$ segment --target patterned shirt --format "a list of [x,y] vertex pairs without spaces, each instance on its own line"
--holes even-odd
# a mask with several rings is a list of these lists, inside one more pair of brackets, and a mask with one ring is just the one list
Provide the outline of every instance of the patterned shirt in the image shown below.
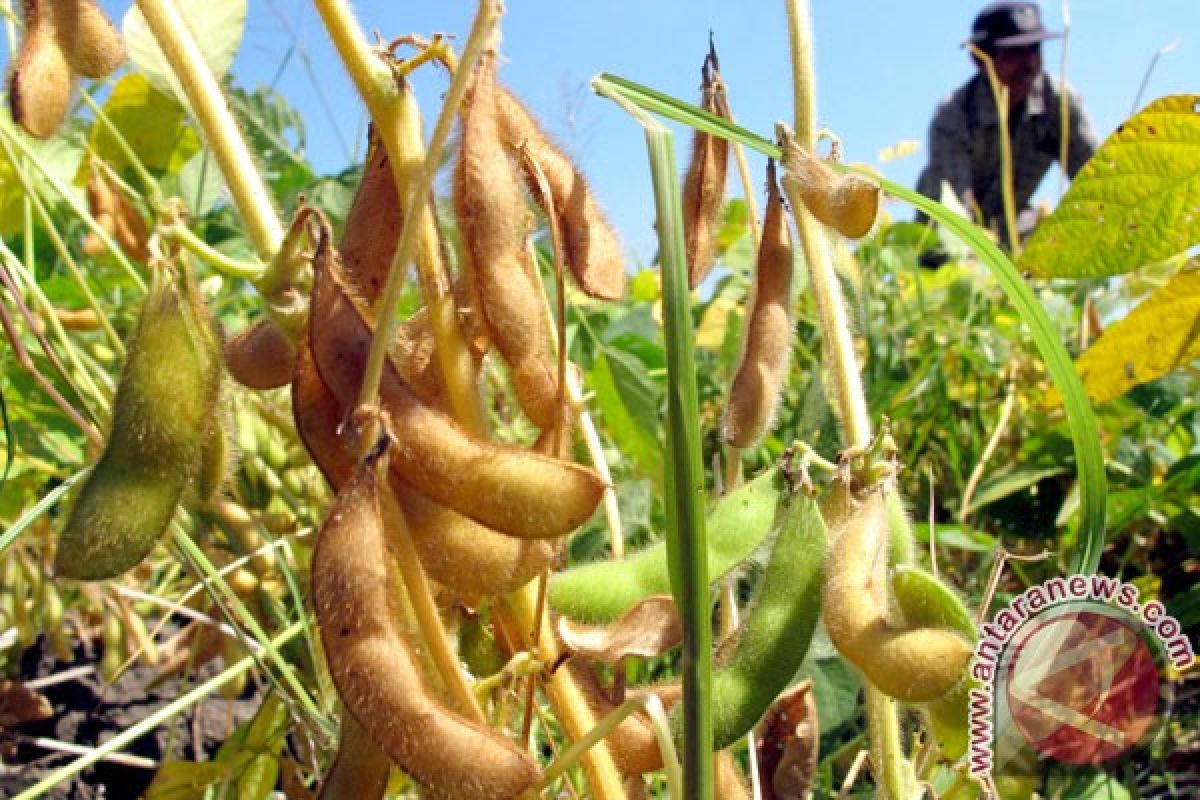
[[[989,228],[1004,234],[999,123],[996,105],[985,73],[979,72],[938,106],[929,131],[929,163],[917,181],[917,191],[937,200],[944,181],[971,212],[975,203]],[[1014,197],[1017,213],[1028,212],[1031,198],[1052,164],[1059,160],[1062,141],[1062,120],[1060,110],[1062,84],[1043,71],[1035,80],[1026,101],[1010,112],[1009,126],[1012,144]],[[1068,175],[1073,177],[1096,150],[1097,140],[1078,95],[1068,88]]]

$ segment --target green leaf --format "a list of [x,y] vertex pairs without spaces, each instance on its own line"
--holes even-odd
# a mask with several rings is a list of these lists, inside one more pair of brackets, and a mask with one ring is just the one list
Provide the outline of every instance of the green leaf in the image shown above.
[[1175,95],[1156,100],[1117,129],[1078,174],[1055,212],[1042,222],[1018,260],[1018,267],[1040,277],[1081,278],[1121,274],[1180,253],[1200,241],[1200,95]]
[[852,722],[857,711],[861,682],[857,674],[842,658],[810,659],[799,672],[798,677],[811,679],[822,734],[830,733],[846,722]]
[[1174,595],[1166,601],[1167,613],[1176,618],[1184,630],[1189,630],[1200,624],[1200,585],[1194,585],[1182,593]]
[[[981,553],[991,553],[997,549],[999,542],[996,537],[981,531],[966,528],[960,525],[950,524],[941,524],[936,526],[936,541],[939,546],[968,552]],[[927,522],[918,522],[913,525],[914,536],[919,542],[928,543],[929,539],[929,526]]]
[[[1200,271],[1194,269],[1177,275],[1119,322],[1111,326],[1075,363],[1091,401],[1099,405],[1120,396],[1135,386],[1162,376],[1200,357]],[[1193,261],[1192,266],[1200,266],[1200,262]]]
[[188,761],[165,761],[161,765],[144,795],[145,800],[204,800],[210,787],[222,780],[228,768],[226,765],[209,762],[200,763]]
[[182,166],[178,176],[178,192],[194,216],[203,216],[213,209],[222,198],[225,184],[218,164],[208,151],[200,151],[193,156]]
[[[201,146],[196,132],[187,124],[185,112],[170,96],[154,88],[144,75],[130,73],[118,81],[103,108],[104,112],[146,167],[173,173],[179,171],[185,162],[198,152]],[[92,126],[89,141],[96,154],[120,171],[129,163],[125,153],[106,125],[98,123]]]
[[655,433],[658,424],[657,401],[644,366],[640,361],[619,350],[608,348],[598,354],[588,377],[588,384],[595,393],[596,407],[603,415],[606,429],[618,446],[643,473],[657,478],[662,468],[662,448]]
[[272,693],[264,699],[253,719],[238,728],[231,737],[224,742],[218,752],[215,762],[226,765],[226,770],[236,776],[237,800],[265,800],[271,793],[277,781],[279,772],[279,755],[290,720],[287,709],[277,694]]
[[[247,0],[175,0],[174,4],[193,36],[208,66],[219,81],[231,66],[241,43],[247,10]],[[174,75],[138,7],[134,4],[125,15],[122,27],[130,62],[159,90],[169,95],[174,94],[185,108],[189,105],[186,96]]]
[[1067,472],[1066,466],[1051,466],[1053,467],[1015,469],[999,473],[983,483],[973,497],[967,510],[968,514],[1015,493],[1025,490],[1047,478]]

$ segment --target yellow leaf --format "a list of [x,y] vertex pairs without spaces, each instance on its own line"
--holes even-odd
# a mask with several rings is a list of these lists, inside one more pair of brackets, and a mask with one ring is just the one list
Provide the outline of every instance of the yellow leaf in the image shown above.
[[730,314],[736,310],[739,304],[723,295],[711,301],[705,312],[700,324],[696,330],[695,341],[695,346],[718,351],[724,342]]
[[[118,81],[103,108],[105,113],[147,168],[176,173],[190,157],[200,150],[200,141],[195,131],[186,121],[184,110],[169,96],[153,88],[145,76],[132,72]],[[107,126],[98,121],[92,125],[89,142],[97,154],[120,171],[128,162],[123,150]]]
[[1180,273],[1119,322],[1111,326],[1075,363],[1089,396],[1095,404],[1103,403],[1120,396],[1135,386],[1162,376],[1200,356],[1200,270],[1194,269],[1200,262],[1193,261],[1191,270]]

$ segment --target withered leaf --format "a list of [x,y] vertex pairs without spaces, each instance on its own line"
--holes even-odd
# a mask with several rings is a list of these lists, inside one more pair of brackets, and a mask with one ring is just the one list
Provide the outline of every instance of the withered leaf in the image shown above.
[[786,691],[777,698],[759,725],[757,742],[758,768],[763,800],[803,800],[809,796],[815,779],[818,762],[819,724],[815,699],[811,680],[805,680]]
[[615,622],[602,627],[574,622],[565,617],[559,618],[558,633],[565,646],[573,652],[593,660],[611,664],[627,656],[655,657],[677,646],[683,640],[680,620],[670,595],[654,595],[638,603]]

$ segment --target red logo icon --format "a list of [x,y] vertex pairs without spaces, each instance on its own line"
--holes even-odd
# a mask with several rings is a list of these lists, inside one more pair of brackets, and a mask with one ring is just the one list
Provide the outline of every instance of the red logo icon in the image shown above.
[[1036,750],[1056,760],[1077,765],[1102,763],[1122,755],[1144,739],[1159,715],[1161,690],[1158,666],[1136,622],[1120,612],[1105,610],[1073,610],[1030,625],[1016,636],[1006,689],[1011,716],[1019,732]]

